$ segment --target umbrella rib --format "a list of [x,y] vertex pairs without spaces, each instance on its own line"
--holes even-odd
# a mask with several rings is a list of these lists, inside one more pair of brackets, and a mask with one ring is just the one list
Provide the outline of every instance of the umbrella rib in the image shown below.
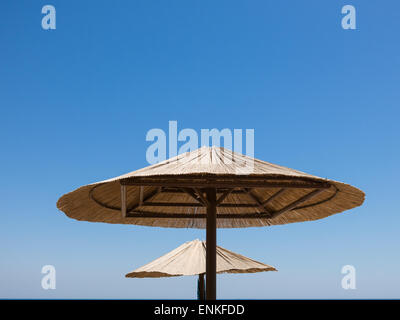
[[127,186],[123,185],[120,185],[121,191],[121,210],[122,218],[124,218],[126,217],[127,209],[127,201],[126,203],[127,191],[126,193]]
[[288,189],[284,188],[281,188],[280,190],[275,193],[267,199],[266,200],[262,202],[263,207],[264,206],[280,195],[286,190]]
[[162,192],[162,187],[159,187],[148,195],[147,197],[143,197],[143,193],[141,196],[140,194],[140,199],[138,203],[138,204],[135,205],[128,210],[126,211],[131,212],[135,210],[142,205],[144,201],[147,201],[151,199],[158,194]]
[[247,188],[245,188],[246,193],[256,202],[260,210],[261,210],[260,215],[264,215],[269,216],[267,215],[272,215],[272,212],[269,212],[258,198],[258,197],[253,194],[251,189]]
[[201,198],[199,198],[199,197],[195,192],[195,191],[189,188],[180,188],[181,190],[189,195],[198,202],[204,206],[206,206],[206,202],[205,204]]
[[139,195],[139,206],[141,206],[143,204],[144,200],[144,187],[142,186],[138,187],[140,188]]
[[334,185],[332,185],[334,189],[334,191],[331,196],[328,197],[319,201],[309,204],[308,204],[301,206],[297,206],[292,210],[296,210],[303,209],[311,207],[325,203],[331,200],[336,197],[337,193],[338,195],[339,189]]
[[[203,205],[202,203],[198,203],[180,202],[145,202],[140,206],[144,206],[165,207],[202,207]],[[224,203],[219,205],[219,207],[223,207],[232,208],[236,207],[245,208],[249,208],[258,207],[258,204],[253,204],[241,203],[235,204],[237,203]]]
[[[163,213],[138,210],[136,211],[127,213],[127,218],[148,218],[152,219],[156,218],[177,219],[206,219],[208,215],[204,214],[199,214],[177,213]],[[270,219],[270,216],[266,214],[262,214],[258,212],[253,213],[225,213],[217,214],[217,219]]]
[[230,189],[229,189],[224,192],[217,200],[216,205],[219,206],[225,199],[234,189],[234,188]]
[[[218,194],[222,194],[228,191],[229,190],[231,190],[232,191],[228,194],[244,194],[245,192],[244,190],[232,188],[221,188],[217,189],[217,191]],[[163,193],[173,193],[177,194],[182,193],[186,193],[188,192],[184,191],[182,187],[180,188],[166,187],[164,188],[163,189]],[[198,197],[194,199],[198,201],[199,201]]]
[[293,202],[281,209],[273,213],[272,212],[271,218],[275,218],[293,209],[298,205],[308,200],[325,190],[323,189],[315,189],[309,193]]
[[201,199],[202,201],[205,205],[205,206],[209,206],[209,203],[207,199],[199,188],[194,188],[194,189],[196,193]]

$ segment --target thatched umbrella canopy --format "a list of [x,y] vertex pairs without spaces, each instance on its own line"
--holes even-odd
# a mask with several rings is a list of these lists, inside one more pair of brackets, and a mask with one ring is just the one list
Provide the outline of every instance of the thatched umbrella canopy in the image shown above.
[[[197,239],[183,244],[173,250],[149,263],[125,275],[129,278],[153,278],[197,275],[206,273],[206,242]],[[217,245],[217,273],[254,273],[266,271],[277,271],[274,267],[254,260],[221,247]]]
[[[206,242],[197,239],[192,241],[184,243],[175,249],[145,265],[127,274],[126,277],[131,278],[155,278],[181,276],[199,275],[198,288],[199,286],[199,296],[204,298],[204,275],[206,272]],[[221,247],[217,245],[216,250],[216,273],[253,273],[269,271],[277,271],[274,267],[254,260]]]
[[255,159],[218,147],[203,147],[196,150],[118,177],[84,186],[62,196],[57,203],[57,207],[72,218],[85,221],[181,228],[207,228],[207,298],[215,299],[216,255],[216,228],[235,228],[257,226],[267,226],[320,219],[361,205],[364,200],[364,192],[347,184],[310,175],[302,172]]

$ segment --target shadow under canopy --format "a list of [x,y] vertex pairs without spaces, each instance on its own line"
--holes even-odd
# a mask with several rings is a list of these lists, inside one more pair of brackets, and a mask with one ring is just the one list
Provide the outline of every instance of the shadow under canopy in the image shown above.
[[364,193],[351,185],[310,175],[302,172],[248,157],[220,147],[203,147],[198,149],[121,176],[84,186],[62,196],[57,203],[57,207],[69,217],[82,221],[101,222],[119,224],[131,224],[149,226],[183,228],[206,228],[206,299],[216,299],[216,228],[236,228],[277,225],[298,222],[317,220],[361,205],[364,200]]

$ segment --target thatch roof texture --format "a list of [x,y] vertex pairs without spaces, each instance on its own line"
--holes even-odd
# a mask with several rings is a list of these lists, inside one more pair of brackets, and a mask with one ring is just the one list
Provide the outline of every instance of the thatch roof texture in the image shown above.
[[[164,277],[183,276],[203,274],[206,272],[206,241],[194,240],[185,243],[175,249],[151,262],[127,274],[126,277],[133,278],[155,278]],[[218,246],[217,247],[217,273],[253,273],[267,271],[277,271],[274,267],[251,259]]]
[[[217,228],[231,228],[275,225],[320,219],[361,205],[364,200],[364,193],[351,185],[310,175],[302,172],[248,157],[220,147],[203,147],[196,150],[118,177],[84,186],[62,196],[57,203],[57,207],[70,217],[79,220],[97,222],[183,228],[205,228],[206,221],[205,217],[206,209],[202,193],[206,187],[216,187],[219,201],[217,208]],[[121,215],[121,184],[126,188],[126,215]],[[244,164],[254,163],[250,172]]]

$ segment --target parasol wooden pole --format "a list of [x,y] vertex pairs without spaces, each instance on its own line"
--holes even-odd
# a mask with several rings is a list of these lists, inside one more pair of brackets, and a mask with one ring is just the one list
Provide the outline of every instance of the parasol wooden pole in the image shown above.
[[206,231],[206,300],[216,300],[216,221],[217,223],[216,214],[216,208],[217,204],[216,197],[216,188],[206,188],[207,202],[207,208]]
[[198,280],[198,290],[199,300],[205,300],[205,295],[204,288],[205,290],[204,281],[204,273],[198,275],[199,279]]

